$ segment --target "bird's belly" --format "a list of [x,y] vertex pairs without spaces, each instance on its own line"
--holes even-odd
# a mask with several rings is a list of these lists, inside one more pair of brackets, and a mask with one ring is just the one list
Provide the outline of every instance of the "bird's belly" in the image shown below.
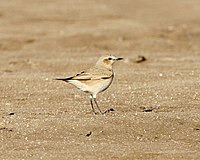
[[101,79],[103,80],[99,80],[95,83],[97,84],[94,84],[88,88],[88,91],[92,93],[95,93],[96,94],[105,90],[109,87],[112,81],[112,79]]
[[95,79],[91,80],[82,81],[74,80],[69,80],[68,82],[72,84],[81,90],[85,92],[90,92],[88,93],[96,94],[105,90],[109,87],[112,82],[112,79],[114,78],[109,78],[111,79],[107,79],[93,80]]

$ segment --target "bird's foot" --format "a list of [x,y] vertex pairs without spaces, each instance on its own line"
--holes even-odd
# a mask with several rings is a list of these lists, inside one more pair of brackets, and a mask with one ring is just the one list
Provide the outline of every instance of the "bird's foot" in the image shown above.
[[98,112],[92,112],[96,115],[101,114]]
[[111,108],[107,110],[104,112],[104,114],[115,111],[113,108]]
[[109,113],[114,111],[116,111],[112,108],[108,109],[106,111],[102,112],[103,111],[97,112],[92,112],[96,115],[100,115],[99,114],[103,115],[107,113]]

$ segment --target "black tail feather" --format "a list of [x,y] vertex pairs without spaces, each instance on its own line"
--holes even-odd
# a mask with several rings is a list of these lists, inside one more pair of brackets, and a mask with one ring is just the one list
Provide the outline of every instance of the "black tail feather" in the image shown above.
[[67,81],[72,79],[74,77],[69,77],[65,78],[57,78],[53,80],[58,80]]

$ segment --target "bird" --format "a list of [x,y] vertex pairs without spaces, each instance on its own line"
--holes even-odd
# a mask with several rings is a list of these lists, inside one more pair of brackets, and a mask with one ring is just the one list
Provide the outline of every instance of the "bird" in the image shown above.
[[[104,112],[100,109],[98,104],[96,100],[97,94],[106,90],[111,84],[115,75],[113,69],[113,65],[116,61],[123,60],[123,58],[118,58],[114,56],[110,55],[104,55],[103,57],[102,55],[96,63],[95,66],[85,71],[83,71],[79,73],[74,76],[72,76],[65,78],[57,78],[54,80],[60,80],[68,83],[73,85],[82,91],[91,94],[89,95],[90,99],[90,103],[94,114],[95,114],[99,113],[95,111],[94,106],[94,102],[96,105],[96,106],[101,114],[107,113],[105,112],[107,111]],[[112,109],[110,109],[110,111],[115,111]]]

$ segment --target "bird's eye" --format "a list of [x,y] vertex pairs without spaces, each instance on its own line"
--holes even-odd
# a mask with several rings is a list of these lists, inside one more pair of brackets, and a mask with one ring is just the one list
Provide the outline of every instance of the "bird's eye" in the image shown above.
[[112,60],[112,58],[108,58],[108,60]]

